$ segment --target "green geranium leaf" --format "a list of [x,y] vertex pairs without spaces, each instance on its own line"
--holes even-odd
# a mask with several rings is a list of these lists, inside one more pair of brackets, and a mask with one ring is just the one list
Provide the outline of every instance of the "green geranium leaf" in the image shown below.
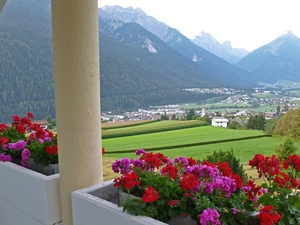
[[158,215],[158,211],[157,210],[154,206],[150,205],[149,204],[146,208],[146,212],[147,211],[149,216],[152,217],[156,217],[154,216]]
[[171,217],[175,217],[179,215],[180,215],[180,210],[179,209],[174,207],[175,208],[170,208],[168,212],[168,215]]
[[288,199],[294,207],[296,207],[300,212],[300,198],[297,196],[293,195],[290,195],[289,194]]

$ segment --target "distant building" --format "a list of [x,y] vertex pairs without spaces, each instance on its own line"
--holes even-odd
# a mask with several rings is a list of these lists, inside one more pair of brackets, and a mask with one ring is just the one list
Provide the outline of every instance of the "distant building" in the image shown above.
[[212,126],[223,127],[225,127],[226,128],[229,121],[227,121],[229,120],[223,117],[213,117],[212,122]]
[[203,104],[202,108],[201,117],[204,117],[205,115],[205,106]]
[[277,112],[266,112],[265,115],[265,119],[271,119],[277,117]]

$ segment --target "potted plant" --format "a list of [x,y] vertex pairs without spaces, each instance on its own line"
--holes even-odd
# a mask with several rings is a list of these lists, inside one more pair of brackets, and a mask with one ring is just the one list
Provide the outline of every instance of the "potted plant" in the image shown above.
[[[207,162],[197,163],[193,158],[178,157],[173,160],[168,158],[160,153],[147,152],[139,148],[136,152],[138,159],[131,159],[123,158],[113,163],[112,168],[116,173],[120,173],[119,177],[108,182],[74,192],[72,196],[74,220],[75,225],[80,224],[83,220],[88,220],[90,225],[96,225],[100,224],[95,218],[101,217],[101,221],[111,221],[107,216],[113,213],[113,218],[114,222],[123,220],[123,224],[178,224],[184,225],[186,221],[188,225],[192,225],[191,220],[195,224],[247,224],[248,219],[244,211],[254,211],[253,202],[248,198],[247,193],[250,189],[250,187],[243,185],[241,178],[237,175],[232,173],[231,169],[226,162],[220,162],[213,164]],[[118,190],[124,191],[127,197],[121,207]],[[140,219],[148,219],[147,222],[139,220]],[[140,198],[131,198],[131,195],[136,196]],[[87,207],[89,210],[82,210]],[[126,220],[133,220],[127,223]],[[141,223],[134,223],[138,220]],[[175,221],[179,219],[179,223]],[[115,224],[108,222],[107,224]]]
[[274,224],[285,225],[300,224],[300,198],[298,194],[298,190],[300,185],[299,174],[300,176],[300,157],[295,154],[289,156],[285,159],[281,161],[274,155],[266,157],[260,154],[256,154],[253,159],[249,160],[249,165],[256,168],[260,178],[262,178],[264,182],[260,185],[256,185],[253,181],[249,181],[248,184],[251,188],[251,192],[249,192],[249,198],[255,202],[259,211],[258,217],[262,224]]
[[114,172],[121,173],[121,177],[116,178],[114,181],[116,186],[130,194],[130,193],[143,198],[139,200],[135,199],[127,199],[124,205],[124,210],[134,215],[146,215],[164,222],[172,222],[172,218],[189,216],[202,224],[235,224],[238,220],[241,224],[248,219],[244,214],[245,210],[253,210],[252,205],[246,194],[247,187],[243,186],[242,180],[240,176],[233,173],[227,162],[218,162],[214,164],[207,162],[197,163],[193,158],[179,157],[172,160],[160,153],[156,154],[139,149],[136,153],[139,159],[125,159],[117,160],[112,166]]
[[32,113],[28,112],[26,117],[21,118],[17,115],[13,116],[13,121],[10,127],[4,124],[0,124],[0,161],[11,161],[15,163],[31,169],[42,173],[46,175],[50,175],[58,172],[58,158],[57,135],[55,135],[50,131],[41,127],[40,124],[32,123],[31,120],[33,117]]
[[57,137],[47,130],[43,130],[40,125],[31,123],[33,115],[29,112],[26,117],[22,118],[18,116],[13,116],[13,121],[11,127],[0,123],[0,177],[1,181],[0,188],[0,215],[0,224],[12,224],[16,225],[29,224],[42,224],[49,225],[58,224],[61,220],[60,198],[59,187],[59,174],[49,175],[48,176],[30,169],[36,164],[40,163],[45,166],[52,163],[57,163]]

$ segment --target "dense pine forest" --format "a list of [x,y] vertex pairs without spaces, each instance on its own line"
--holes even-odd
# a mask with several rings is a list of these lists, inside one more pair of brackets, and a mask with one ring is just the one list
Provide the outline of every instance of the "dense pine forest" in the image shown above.
[[[10,123],[12,115],[24,115],[29,111],[35,115],[35,119],[42,119],[48,116],[55,117],[54,85],[51,22],[51,11],[49,1],[16,0],[8,1],[0,15],[0,106],[0,122]],[[129,46],[107,35],[102,28],[100,35],[101,107],[102,111],[113,111],[117,113],[127,110],[133,110],[151,105],[171,104],[185,102],[198,102],[211,96],[196,94],[191,92],[183,91],[183,88],[191,87],[195,85],[209,87],[215,83],[209,79],[199,79],[201,72],[191,61],[167,47],[161,47],[161,54],[151,54],[148,49]],[[140,31],[153,36],[139,26]],[[105,24],[99,19],[100,26],[105,28]],[[132,24],[128,27],[136,26]]]

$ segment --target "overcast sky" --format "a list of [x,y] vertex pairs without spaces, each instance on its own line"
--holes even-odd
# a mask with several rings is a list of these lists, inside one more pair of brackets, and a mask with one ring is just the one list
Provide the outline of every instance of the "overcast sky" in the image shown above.
[[139,7],[147,14],[154,17],[158,20],[165,23],[171,27],[177,29],[187,37],[192,39],[203,31],[209,33],[222,44],[225,40],[229,40],[234,48],[244,48],[251,51],[270,42],[290,30],[297,36],[300,37],[300,0],[183,0],[98,0],[99,8],[108,5],[119,5],[125,7],[131,6],[136,8]]

